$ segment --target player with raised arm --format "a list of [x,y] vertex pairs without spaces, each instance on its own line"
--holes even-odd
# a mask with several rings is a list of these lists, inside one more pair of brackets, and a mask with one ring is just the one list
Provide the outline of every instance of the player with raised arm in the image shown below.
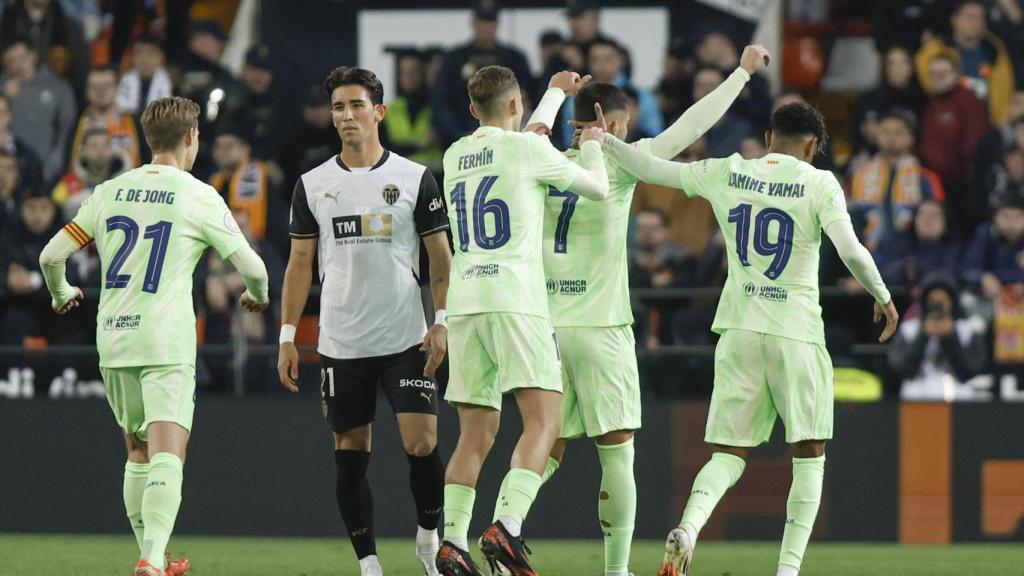
[[[332,427],[337,471],[336,498],[363,576],[374,576],[384,573],[376,553],[371,489],[367,476],[378,389],[382,389],[391,404],[410,467],[409,483],[417,511],[416,554],[426,574],[436,574],[434,563],[439,545],[437,531],[442,506],[444,465],[437,448],[437,388],[432,375],[445,356],[447,341],[445,313],[451,256],[444,202],[432,173],[424,166],[389,151],[380,144],[379,127],[386,114],[382,83],[371,70],[340,66],[329,74],[323,86],[331,102],[333,122],[343,144],[341,152],[305,174],[296,182],[291,209],[291,251],[284,279],[278,371],[282,385],[297,393],[299,356],[293,340],[311,286],[313,254],[318,252],[322,287],[318,351],[321,357],[321,391],[325,416]],[[428,331],[417,276],[421,244],[426,247],[436,322]]]
[[887,320],[879,341],[891,338],[899,317],[869,252],[857,240],[846,208],[844,190],[831,172],[814,169],[810,162],[826,138],[824,120],[818,111],[806,104],[790,104],[775,111],[766,140],[769,152],[764,158],[744,160],[740,155],[685,164],[658,159],[609,135],[604,139],[607,155],[645,182],[683,189],[689,195],[707,198],[725,235],[728,251],[728,274],[712,329],[721,336],[716,349],[714,390],[709,410],[705,441],[714,446],[714,454],[697,476],[680,523],[668,536],[660,576],[687,574],[698,536],[717,502],[742,474],[749,449],[768,441],[777,416],[782,418],[793,454],[793,475],[777,575],[792,576],[798,573],[819,505],[824,471],[826,441],[833,436],[833,370],[825,345],[818,287],[819,250],[822,230],[829,236],[846,266],[874,299],[874,320]]
[[[633,174],[624,170],[611,158],[605,157],[610,187],[608,199],[599,203],[581,197],[573,191],[549,187],[544,230],[544,261],[550,313],[557,334],[563,372],[562,432],[553,449],[544,474],[545,482],[559,467],[568,439],[586,436],[595,440],[602,469],[598,500],[598,516],[605,543],[605,575],[627,575],[637,500],[633,466],[634,459],[633,436],[641,426],[640,387],[632,326],[633,320],[628,284],[626,237],[633,194],[638,180]],[[738,97],[753,73],[769,58],[766,48],[750,45],[744,50],[739,66],[724,83],[694,105],[657,137],[639,140],[632,145],[663,159],[673,158],[714,125]],[[597,124],[620,139],[626,136],[629,120],[628,97],[621,89],[609,83],[591,83],[577,93],[574,122],[579,128]],[[560,90],[549,89],[531,120],[531,124],[550,124],[563,98]],[[579,150],[571,149],[565,153],[574,161],[579,159]]]
[[481,575],[469,554],[468,535],[480,469],[497,435],[503,393],[514,393],[524,427],[498,498],[498,516],[480,539],[480,547],[493,571],[499,564],[516,576],[535,575],[521,537],[521,528],[542,481],[547,459],[560,427],[561,376],[555,337],[549,318],[544,279],[542,248],[544,209],[549,186],[571,190],[596,201],[608,196],[607,173],[598,141],[604,133],[597,127],[583,131],[579,165],[573,163],[539,134],[517,132],[523,112],[519,86],[511,69],[492,65],[478,70],[468,82],[472,113],[480,122],[480,128],[451,145],[444,155],[445,184],[455,245],[449,300],[450,378],[445,398],[458,409],[461,436],[446,470],[444,540],[437,558],[437,569],[446,576]]
[[39,259],[55,312],[63,315],[77,306],[83,292],[66,281],[66,259],[95,240],[105,281],[101,291],[97,321],[97,344],[100,368],[109,403],[122,430],[128,453],[123,486],[125,508],[141,552],[133,573],[137,576],[182,576],[190,571],[187,559],[168,561],[164,556],[181,501],[183,465],[193,419],[195,386],[196,331],[192,297],[194,267],[207,247],[212,247],[239,270],[247,289],[239,299],[244,308],[257,313],[268,307],[268,283],[265,265],[243,236],[224,201],[213,188],[188,174],[198,153],[198,105],[184,98],[172,97],[153,101],[140,117],[145,137],[154,154],[153,161],[97,186],[70,223],[47,244]]

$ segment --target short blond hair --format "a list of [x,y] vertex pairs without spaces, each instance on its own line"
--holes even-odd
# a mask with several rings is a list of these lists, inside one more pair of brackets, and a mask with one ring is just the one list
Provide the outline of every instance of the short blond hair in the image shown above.
[[468,83],[469,96],[477,111],[478,115],[493,116],[498,110],[496,105],[500,103],[499,98],[511,92],[519,92],[519,85],[514,73],[509,67],[491,65],[481,68],[471,77]]
[[177,148],[188,131],[198,127],[198,119],[200,112],[199,105],[188,99],[180,97],[166,97],[151,102],[146,108],[141,117],[141,122],[146,140],[153,153],[169,152]]

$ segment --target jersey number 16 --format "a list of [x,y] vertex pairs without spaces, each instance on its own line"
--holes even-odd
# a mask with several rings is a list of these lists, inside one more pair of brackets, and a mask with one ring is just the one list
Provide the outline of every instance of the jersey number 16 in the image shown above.
[[[486,250],[493,250],[505,245],[511,237],[509,207],[503,200],[497,199],[487,200],[487,196],[499,176],[485,176],[478,185],[473,201],[473,223],[474,239],[477,246]],[[458,239],[460,250],[466,253],[469,249],[469,236],[467,215],[466,188],[465,182],[459,182],[449,195],[456,211]],[[486,214],[491,214],[495,226],[492,234],[486,230]]]

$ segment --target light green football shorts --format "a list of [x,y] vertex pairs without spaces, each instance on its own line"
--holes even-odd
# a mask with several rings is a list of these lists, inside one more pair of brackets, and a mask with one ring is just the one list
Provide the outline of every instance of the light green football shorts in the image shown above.
[[825,346],[746,330],[729,329],[720,337],[715,354],[715,377],[707,424],[705,442],[736,447],[752,447],[768,442],[777,416],[781,417],[785,426],[787,443],[831,439],[833,431],[833,367]]
[[100,368],[109,404],[119,425],[124,431],[146,441],[148,426],[154,422],[174,422],[191,432],[193,419],[196,381],[194,366],[181,364],[112,368]]
[[554,331],[548,319],[524,314],[498,312],[448,317],[449,382],[444,398],[450,403],[461,403],[501,409],[501,395],[518,389],[533,388],[562,392],[561,371]]
[[633,331],[629,325],[613,327],[556,327],[563,372],[562,426],[561,438],[596,437],[612,431],[639,429],[641,424],[640,388]]

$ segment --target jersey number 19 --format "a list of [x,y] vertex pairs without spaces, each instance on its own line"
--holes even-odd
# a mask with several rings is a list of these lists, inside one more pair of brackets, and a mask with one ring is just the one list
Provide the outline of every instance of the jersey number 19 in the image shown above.
[[[792,250],[792,243],[796,222],[785,212],[775,208],[765,208],[754,217],[753,246],[757,253],[764,256],[773,256],[773,260],[764,274],[770,279],[775,280],[781,275],[788,263]],[[750,239],[752,210],[752,204],[740,204],[728,212],[728,222],[736,225],[735,241],[738,258],[743,266],[750,266],[748,259],[748,244]],[[769,239],[769,227],[774,221],[779,225],[777,238],[774,242]]]

